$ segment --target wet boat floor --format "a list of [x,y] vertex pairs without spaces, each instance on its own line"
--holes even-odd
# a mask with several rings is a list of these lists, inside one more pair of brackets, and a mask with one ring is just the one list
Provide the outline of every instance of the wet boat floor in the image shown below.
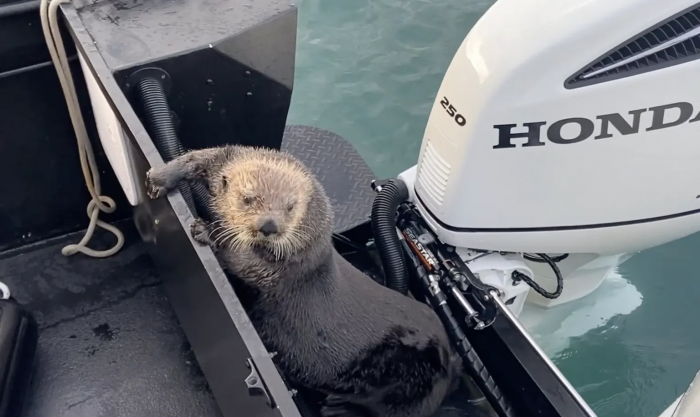
[[[214,399],[166,297],[156,270],[135,229],[130,223],[121,223],[120,227],[127,237],[124,248],[115,256],[103,259],[90,258],[80,254],[68,257],[61,255],[63,245],[79,242],[83,233],[71,235],[12,253],[0,254],[0,279],[9,285],[15,298],[33,313],[39,325],[40,335],[32,384],[25,408],[25,417],[128,417],[221,416]],[[99,247],[99,238],[90,247]],[[106,249],[111,240],[100,246]]]

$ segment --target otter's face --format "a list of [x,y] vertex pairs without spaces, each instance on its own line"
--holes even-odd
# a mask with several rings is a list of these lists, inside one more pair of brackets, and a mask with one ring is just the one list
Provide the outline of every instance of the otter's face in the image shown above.
[[232,249],[254,246],[267,248],[278,258],[302,250],[307,242],[305,238],[309,233],[304,233],[304,229],[311,226],[302,224],[307,208],[312,185],[308,175],[295,165],[283,160],[246,160],[223,168],[212,190],[215,211],[221,216],[220,241],[229,241]]

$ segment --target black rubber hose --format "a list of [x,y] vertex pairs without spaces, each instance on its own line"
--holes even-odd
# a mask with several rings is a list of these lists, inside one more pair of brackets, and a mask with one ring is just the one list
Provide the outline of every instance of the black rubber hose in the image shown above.
[[[147,121],[147,127],[159,152],[167,162],[185,153],[186,151],[177,137],[166,95],[160,82],[154,78],[145,78],[136,85],[136,94],[140,101]],[[202,184],[189,185],[182,182],[178,187],[189,208],[196,218],[197,210],[195,203],[195,198],[200,207],[210,216],[209,203],[210,199],[209,190]]]
[[371,224],[375,242],[383,267],[386,280],[386,286],[405,295],[408,291],[408,273],[403,252],[396,229],[395,218],[399,205],[408,200],[409,196],[408,189],[404,182],[398,179],[392,179],[387,184],[382,186],[374,200],[371,213]]

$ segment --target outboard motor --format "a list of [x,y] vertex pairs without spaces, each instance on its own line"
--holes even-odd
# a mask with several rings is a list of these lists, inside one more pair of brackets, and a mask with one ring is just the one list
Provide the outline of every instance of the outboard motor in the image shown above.
[[[527,333],[518,318],[523,310],[535,306],[546,309],[588,296],[620,264],[639,251],[670,242],[700,231],[699,177],[700,133],[700,85],[694,79],[700,68],[700,9],[696,1],[605,0],[498,0],[477,23],[458,49],[439,88],[424,134],[417,164],[391,180],[373,184],[379,192],[373,215],[374,232],[389,286],[404,293],[410,287],[433,304],[442,316],[455,341],[470,340],[460,353],[472,359],[473,374],[480,364],[471,353],[480,352],[478,340],[505,321],[565,388],[568,404],[576,404],[577,410],[562,411],[563,404],[550,396],[549,403],[563,415],[595,415]],[[511,400],[519,395],[486,359],[482,363]],[[488,375],[478,384],[493,405],[499,399],[487,387]]]

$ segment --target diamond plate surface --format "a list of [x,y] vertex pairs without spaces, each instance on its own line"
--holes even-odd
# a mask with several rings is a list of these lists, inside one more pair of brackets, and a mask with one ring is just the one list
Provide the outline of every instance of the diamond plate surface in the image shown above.
[[285,129],[282,145],[282,150],[289,152],[304,162],[315,174],[323,185],[334,206],[335,212],[335,232],[343,232],[365,222],[370,216],[374,193],[371,188],[371,181],[376,178],[373,172],[351,144],[343,138],[331,132],[310,126],[296,125],[288,125]]

